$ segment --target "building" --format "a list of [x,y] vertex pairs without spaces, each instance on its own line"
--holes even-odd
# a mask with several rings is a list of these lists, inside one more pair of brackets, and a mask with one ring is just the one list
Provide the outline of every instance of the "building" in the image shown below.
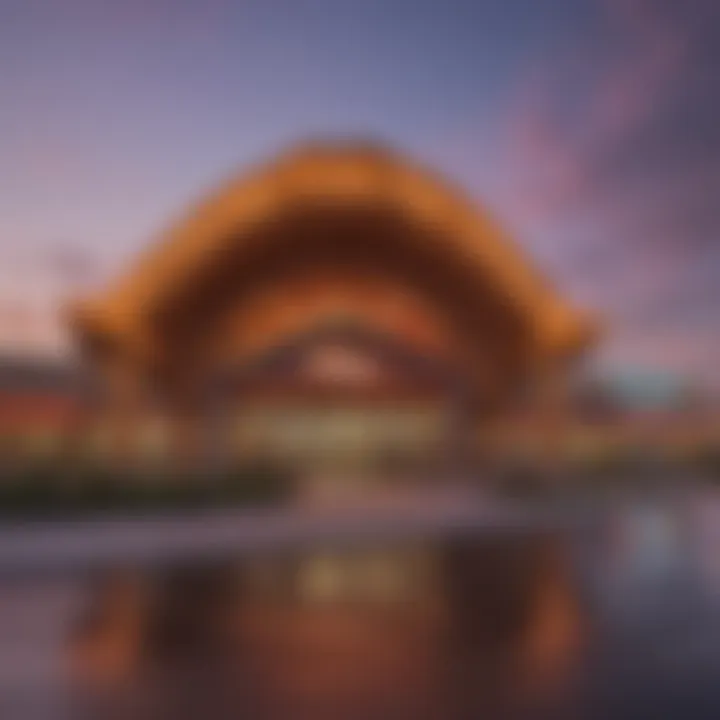
[[86,378],[80,369],[66,362],[44,358],[20,356],[0,358],[0,446],[4,455],[55,453],[62,449],[65,440],[78,432],[91,406],[86,385]]
[[94,404],[94,426],[101,428],[115,459],[134,457],[144,443],[183,463],[222,462],[251,451],[328,459],[328,454],[309,451],[315,445],[336,448],[336,457],[369,459],[409,450],[435,453],[435,460],[461,461],[482,429],[523,393],[538,391],[552,430],[561,380],[592,339],[592,326],[554,292],[483,210],[476,207],[443,178],[386,148],[366,143],[315,143],[294,148],[264,165],[225,183],[172,225],[138,262],[100,295],[78,303],[68,314],[86,372],[103,387],[102,402]]

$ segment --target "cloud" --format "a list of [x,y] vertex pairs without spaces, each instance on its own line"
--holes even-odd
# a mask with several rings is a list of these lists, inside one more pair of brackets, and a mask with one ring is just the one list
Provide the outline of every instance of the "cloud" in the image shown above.
[[673,23],[647,3],[636,0],[604,0],[616,51],[585,61],[595,66],[594,76],[582,82],[573,79],[579,57],[574,52],[566,63],[559,56],[553,65],[531,71],[519,92],[513,115],[508,119],[505,144],[510,149],[509,160],[515,169],[514,178],[520,212],[533,220],[547,223],[580,207],[597,190],[596,181],[608,156],[618,152],[666,106],[671,102],[688,64],[689,37],[686,28]]
[[[704,30],[689,4],[685,14],[659,0],[602,0],[604,31],[581,51],[563,47],[552,62],[530,69],[518,89],[512,111],[504,121],[503,159],[506,169],[499,210],[548,259],[560,282],[609,321],[611,333],[603,352],[617,358],[696,374],[720,387],[720,334],[715,329],[720,311],[720,289],[715,279],[720,271],[720,208],[716,207],[720,183],[720,156],[709,151],[720,146],[718,123],[707,123],[708,109],[697,102],[703,96],[701,81],[701,61],[708,62],[698,38]],[[698,153],[697,126],[707,133],[703,151]],[[694,96],[688,93],[688,85],[701,90]],[[703,0],[691,0],[693,8]]]

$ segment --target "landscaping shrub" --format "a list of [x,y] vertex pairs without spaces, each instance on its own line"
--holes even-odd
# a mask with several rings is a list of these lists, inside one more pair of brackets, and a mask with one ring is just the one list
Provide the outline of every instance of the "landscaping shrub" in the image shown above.
[[285,468],[268,463],[247,463],[222,472],[173,472],[169,470],[121,470],[100,466],[67,466],[44,464],[0,469],[0,518],[10,519],[67,517],[176,511],[189,511],[205,508],[259,507],[282,503],[291,495],[293,485],[291,473]]

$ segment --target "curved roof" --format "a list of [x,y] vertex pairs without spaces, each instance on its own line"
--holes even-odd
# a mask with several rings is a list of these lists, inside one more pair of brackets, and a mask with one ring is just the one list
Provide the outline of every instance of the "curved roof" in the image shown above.
[[235,243],[240,251],[254,223],[269,219],[289,205],[301,202],[380,204],[398,209],[414,221],[441,231],[449,254],[478,273],[478,282],[492,285],[494,290],[519,309],[530,322],[538,349],[551,354],[568,352],[582,347],[589,338],[589,324],[556,295],[492,220],[441,177],[385,148],[364,143],[336,144],[302,145],[248,174],[231,179],[192,208],[188,214],[172,225],[136,265],[104,294],[75,308],[74,317],[81,331],[128,338],[141,336],[146,318],[178,284],[191,280],[198,267],[205,267],[227,243]]

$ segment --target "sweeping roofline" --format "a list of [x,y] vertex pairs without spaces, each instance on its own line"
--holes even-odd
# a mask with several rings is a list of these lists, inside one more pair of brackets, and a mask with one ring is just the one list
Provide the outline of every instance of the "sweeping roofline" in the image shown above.
[[597,331],[592,322],[564,303],[484,210],[479,209],[442,177],[382,146],[362,142],[336,144],[310,143],[296,147],[248,173],[242,173],[206,196],[162,235],[125,275],[104,293],[71,308],[71,319],[80,333],[113,337],[116,341],[141,343],[146,320],[178,283],[186,282],[230,241],[241,247],[247,233],[257,222],[273,217],[290,204],[298,201],[369,205],[388,204],[406,214],[410,220],[439,230],[446,239],[448,253],[477,271],[479,276],[529,319],[539,350],[553,355],[576,351],[588,344]]

